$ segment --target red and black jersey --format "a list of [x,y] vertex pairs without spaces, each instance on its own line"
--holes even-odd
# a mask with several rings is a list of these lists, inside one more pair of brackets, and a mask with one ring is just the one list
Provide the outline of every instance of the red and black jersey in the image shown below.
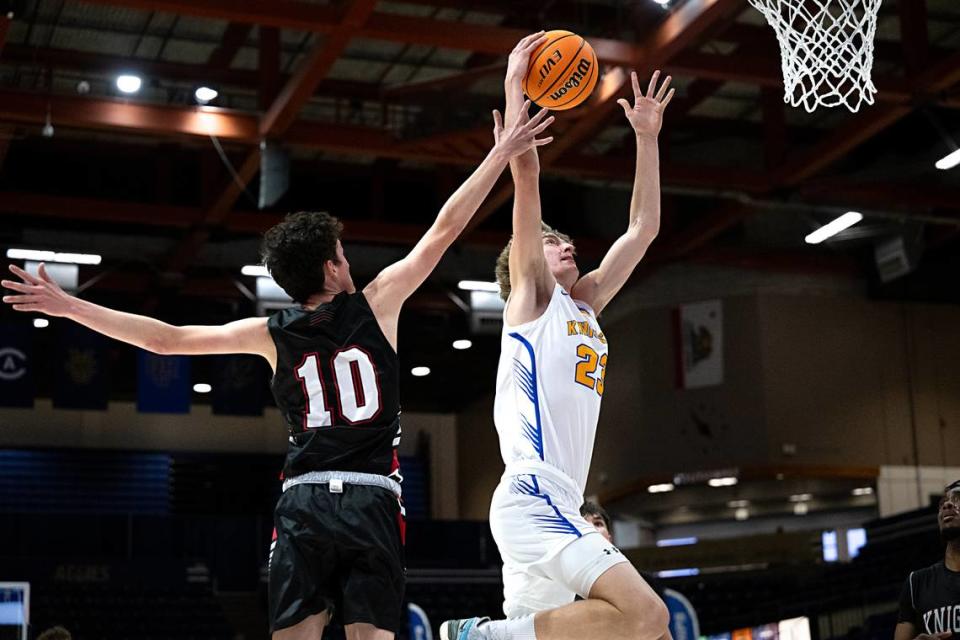
[[271,388],[289,430],[289,443],[284,470],[287,479],[311,471],[339,471],[378,474],[400,480],[396,451],[400,441],[399,366],[397,354],[384,335],[363,293],[352,294],[342,293],[313,310],[292,308],[281,311],[269,318],[268,327],[277,350],[277,365]]

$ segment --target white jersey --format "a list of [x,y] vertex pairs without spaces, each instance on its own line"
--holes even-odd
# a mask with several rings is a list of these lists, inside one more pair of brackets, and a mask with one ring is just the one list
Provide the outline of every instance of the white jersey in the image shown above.
[[545,466],[557,469],[574,481],[582,495],[586,484],[594,443],[602,396],[608,346],[592,309],[583,302],[575,300],[557,283],[546,310],[538,319],[511,327],[504,318],[494,411],[494,418],[499,437],[502,458],[508,469],[518,464],[528,467]]

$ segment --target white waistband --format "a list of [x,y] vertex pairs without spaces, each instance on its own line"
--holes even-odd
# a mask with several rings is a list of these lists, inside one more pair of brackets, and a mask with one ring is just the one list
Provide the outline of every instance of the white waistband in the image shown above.
[[582,491],[577,483],[564,472],[551,465],[542,462],[532,461],[519,461],[513,462],[506,466],[503,476],[508,477],[527,474],[543,476],[564,486],[575,495],[582,495]]
[[284,492],[294,485],[305,484],[329,484],[331,480],[339,480],[344,483],[349,484],[381,487],[390,491],[400,498],[402,494],[401,485],[396,481],[383,475],[354,472],[330,471],[313,471],[285,479],[282,487]]

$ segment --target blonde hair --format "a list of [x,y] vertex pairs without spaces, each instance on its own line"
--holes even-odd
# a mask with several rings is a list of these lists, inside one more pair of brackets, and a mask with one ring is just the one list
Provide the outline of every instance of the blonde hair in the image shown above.
[[[501,252],[497,259],[495,267],[495,274],[496,280],[500,288],[500,296],[505,302],[510,294],[511,288],[509,268],[509,258],[513,240],[512,236],[511,239]],[[571,237],[554,229],[545,223],[541,221],[541,230],[543,236],[554,235],[564,242],[573,243]]]

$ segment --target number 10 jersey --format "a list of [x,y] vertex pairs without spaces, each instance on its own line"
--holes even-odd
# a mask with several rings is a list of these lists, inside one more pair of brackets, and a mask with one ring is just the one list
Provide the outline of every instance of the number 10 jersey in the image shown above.
[[383,333],[363,293],[342,293],[311,311],[299,307],[282,310],[269,318],[268,328],[277,350],[277,363],[271,389],[289,430],[289,442],[283,477],[288,478],[314,471],[356,472],[382,475],[401,481],[396,451],[400,443],[399,366],[397,354]]
[[540,317],[524,324],[513,326],[507,324],[505,313],[494,407],[494,421],[498,431],[501,453],[509,475],[511,466],[521,464],[527,468],[545,466],[559,470],[576,483],[582,495],[590,466],[604,385],[608,346],[592,309],[584,303],[574,299],[557,283],[546,309]]

